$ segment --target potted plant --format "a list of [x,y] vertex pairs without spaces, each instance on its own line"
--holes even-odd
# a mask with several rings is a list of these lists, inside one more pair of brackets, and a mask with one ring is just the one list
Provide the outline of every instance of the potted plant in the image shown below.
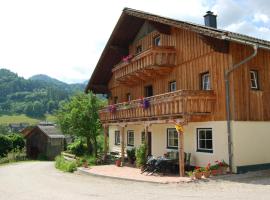
[[195,178],[197,179],[201,179],[203,174],[203,169],[200,167],[195,167],[195,170],[193,172]]
[[117,158],[119,159],[116,159],[115,163],[117,167],[121,167],[121,158]]
[[150,101],[148,99],[141,97],[140,103],[142,108],[144,109],[148,109],[150,106]]
[[147,148],[146,144],[142,144],[139,148],[136,149],[136,166],[140,168],[141,168],[142,172],[144,170],[147,160]]
[[211,173],[210,167],[210,163],[208,163],[208,165],[204,168],[203,169],[203,175],[205,178],[209,178]]
[[135,153],[136,149],[134,148],[130,149],[127,149],[127,154],[128,160],[130,164],[134,164],[134,163],[136,159]]
[[222,172],[219,164],[218,163],[210,166],[211,174],[214,176],[220,175]]
[[133,57],[133,55],[128,55],[122,58],[123,63],[124,62],[129,63]]
[[229,166],[223,159],[222,162],[219,162],[220,167],[222,172],[222,174],[227,174],[227,170]]
[[116,111],[116,105],[110,105],[108,108],[109,112],[111,113],[115,113]]

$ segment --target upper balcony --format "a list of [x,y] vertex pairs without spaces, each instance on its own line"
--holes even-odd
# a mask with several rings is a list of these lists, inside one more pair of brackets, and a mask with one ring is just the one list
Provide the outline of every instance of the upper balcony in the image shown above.
[[115,76],[115,79],[121,83],[128,84],[126,85],[131,85],[135,84],[139,81],[144,81],[155,78],[157,76],[162,76],[170,73],[174,66],[176,66],[176,51],[174,47],[170,46],[154,46],[143,52],[138,54],[129,60],[124,62],[123,61],[116,65],[112,70]]
[[210,117],[214,113],[215,107],[216,97],[213,91],[191,90],[178,90],[180,91],[171,92],[159,95],[148,97],[143,99],[133,100],[129,102],[121,103],[108,106],[99,111],[100,119],[102,123],[111,123],[125,121],[144,121],[162,119],[169,119],[182,117],[187,116],[195,117],[199,117],[200,121],[205,119],[209,120],[209,115]]

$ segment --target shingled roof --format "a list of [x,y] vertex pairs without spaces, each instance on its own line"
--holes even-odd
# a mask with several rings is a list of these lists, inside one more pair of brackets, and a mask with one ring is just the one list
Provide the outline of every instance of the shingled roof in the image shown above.
[[56,127],[52,125],[47,125],[45,126],[41,125],[37,125],[39,126],[32,127],[24,130],[23,133],[25,137],[29,136],[34,130],[38,129],[49,138],[65,138],[64,134]]
[[268,41],[256,38],[241,34],[228,31],[214,28],[184,21],[177,20],[153,14],[132,9],[128,8],[125,8],[122,13],[107,43],[102,53],[94,71],[86,87],[85,92],[91,90],[97,93],[107,93],[108,91],[107,85],[112,75],[111,69],[119,62],[123,56],[128,54],[128,45],[134,38],[145,21],[148,21],[155,24],[155,27],[161,31],[165,31],[170,27],[174,27],[189,30],[197,33],[203,35],[211,37],[222,40],[231,40],[229,39],[239,40],[243,41],[247,43],[252,43],[256,44],[260,47],[270,47],[270,42]]

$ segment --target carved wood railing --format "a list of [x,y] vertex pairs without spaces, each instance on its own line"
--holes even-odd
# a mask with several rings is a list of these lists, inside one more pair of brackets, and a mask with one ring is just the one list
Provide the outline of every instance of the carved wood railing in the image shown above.
[[118,80],[127,75],[143,70],[147,69],[150,67],[171,67],[176,65],[176,51],[174,47],[170,46],[154,46],[143,52],[137,55],[131,59],[127,62],[123,62],[123,61],[116,65],[112,70],[112,71],[115,75],[116,80]]
[[215,101],[216,97],[213,91],[208,91],[181,90],[177,91],[154,96],[145,98],[143,99],[149,102],[149,108],[143,108],[142,99],[134,100],[128,102],[116,104],[105,107],[99,111],[100,120],[103,122],[131,121],[136,120],[146,120],[152,118],[169,118],[188,115],[188,116],[197,115],[205,115],[213,114],[214,110]]

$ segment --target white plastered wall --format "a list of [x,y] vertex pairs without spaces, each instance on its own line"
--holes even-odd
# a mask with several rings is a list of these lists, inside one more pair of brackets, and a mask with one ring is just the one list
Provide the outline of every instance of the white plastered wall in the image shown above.
[[233,158],[233,167],[236,172],[236,166],[256,165],[261,164],[265,164],[270,163],[270,122],[259,122],[249,121],[245,122],[241,121],[232,121],[232,126]]
[[[191,153],[191,165],[204,166],[209,162],[213,163],[217,160],[224,160],[228,163],[228,145],[227,140],[226,121],[220,121],[216,122],[210,121],[212,122],[198,122],[190,123],[185,127],[184,140],[184,145],[185,152]],[[174,151],[171,149],[167,149],[167,128],[174,128],[174,126],[169,124],[153,124],[149,127],[149,131],[152,132],[152,154],[155,156],[161,156],[165,153],[169,151]],[[213,136],[213,153],[209,153],[197,152],[197,128],[212,128]],[[144,125],[129,125],[124,128],[125,136],[125,146],[126,148],[127,138],[126,140],[128,130],[133,130],[135,138],[135,147],[141,146],[141,133],[144,129]],[[120,130],[118,126],[109,126],[109,151],[121,151],[120,145],[114,145],[114,135],[116,130]]]

